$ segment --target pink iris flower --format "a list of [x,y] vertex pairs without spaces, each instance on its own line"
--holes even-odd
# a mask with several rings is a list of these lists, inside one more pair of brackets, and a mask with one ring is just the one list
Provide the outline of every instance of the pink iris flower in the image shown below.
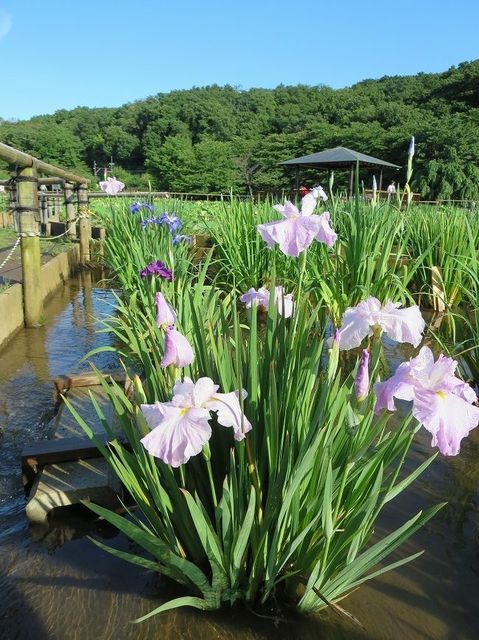
[[383,306],[377,298],[371,296],[354,307],[348,308],[344,313],[342,319],[342,325],[340,329],[340,350],[347,350],[358,347],[365,337],[373,335],[373,327],[378,327],[384,331],[388,337],[395,341],[411,343],[415,348],[421,342],[425,324],[424,320],[417,305],[401,309],[401,303],[394,303],[387,301]]
[[288,200],[284,205],[275,205],[274,207],[285,219],[258,225],[258,231],[270,249],[277,243],[281,251],[288,256],[296,257],[310,246],[315,239],[332,247],[338,236],[329,225],[330,215],[328,211],[318,216],[312,213],[316,206],[316,198],[310,193],[303,197],[301,211]]
[[[254,288],[250,288],[247,292],[240,297],[241,302],[245,303],[246,307],[249,308],[255,303],[266,311],[269,307],[270,297],[270,292],[266,287],[262,287],[256,291]],[[292,294],[284,294],[283,286],[275,286],[274,297],[274,302],[278,310],[278,313],[286,318],[292,317],[293,311],[293,299]]]
[[170,326],[166,329],[164,355],[159,365],[164,368],[173,365],[178,368],[184,367],[190,364],[194,358],[194,354],[191,346],[186,338],[172,326]]
[[427,347],[423,347],[417,356],[409,361],[400,365],[393,376],[384,382],[378,383],[374,387],[377,398],[376,413],[387,407],[391,412],[395,410],[394,398],[412,401],[412,414],[432,435],[431,446],[437,446],[443,455],[455,455],[459,453],[461,440],[479,424],[479,408],[473,404],[478,400],[472,388],[454,375],[457,366],[457,362],[440,354],[435,363],[431,350]]
[[[217,421],[221,426],[232,428],[236,440],[241,441],[252,427],[241,409],[238,392],[218,393],[218,387],[210,378],[204,377],[193,383],[188,377],[182,382],[177,382],[174,387],[172,400],[168,402],[157,402],[151,405],[140,405],[151,432],[140,441],[151,455],[174,467],[184,464],[193,456],[198,455],[211,436],[212,431],[209,423],[212,418],[211,412],[215,412]],[[246,398],[246,392],[242,389],[241,397]]]
[[165,298],[161,292],[156,293],[157,320],[158,327],[167,327],[175,324],[177,318],[176,314],[171,306],[167,302]]
[[106,193],[110,195],[115,195],[124,190],[125,184],[118,180],[114,177],[108,177],[106,181],[101,181],[99,184],[101,190]]

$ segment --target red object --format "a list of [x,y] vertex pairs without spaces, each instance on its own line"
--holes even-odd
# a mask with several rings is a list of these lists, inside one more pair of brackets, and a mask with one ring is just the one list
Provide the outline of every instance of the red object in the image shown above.
[[302,197],[303,197],[309,193],[309,189],[306,187],[305,186],[301,186],[300,188],[299,186],[299,192]]

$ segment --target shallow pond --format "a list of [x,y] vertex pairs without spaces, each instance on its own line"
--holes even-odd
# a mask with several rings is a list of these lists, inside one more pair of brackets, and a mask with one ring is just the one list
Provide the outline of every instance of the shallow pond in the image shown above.
[[[24,497],[20,476],[19,455],[24,442],[45,437],[52,408],[52,377],[89,366],[78,362],[91,348],[108,342],[108,336],[96,333],[93,319],[111,311],[113,300],[111,292],[97,285],[89,272],[63,286],[46,307],[47,325],[41,329],[21,331],[0,354],[0,640],[106,640],[195,639],[199,637],[242,640],[281,639],[466,640],[479,637],[479,625],[476,612],[479,593],[479,429],[464,443],[460,457],[450,459],[438,458],[414,486],[383,514],[376,531],[382,535],[421,509],[447,499],[448,505],[421,531],[395,554],[395,559],[424,548],[425,552],[418,560],[365,585],[340,604],[362,621],[364,630],[330,612],[315,616],[276,623],[242,609],[227,610],[209,615],[186,609],[159,616],[139,626],[129,622],[153,609],[166,595],[157,576],[100,551],[84,536],[93,532],[119,548],[128,549],[131,543],[109,527],[86,521],[83,513],[69,515],[67,522],[58,520],[47,530],[29,528],[24,515]],[[408,466],[411,470],[430,454],[428,434],[421,431],[409,455]],[[389,344],[388,353],[393,367],[409,354]],[[103,369],[115,366],[110,356],[100,355],[94,362]]]

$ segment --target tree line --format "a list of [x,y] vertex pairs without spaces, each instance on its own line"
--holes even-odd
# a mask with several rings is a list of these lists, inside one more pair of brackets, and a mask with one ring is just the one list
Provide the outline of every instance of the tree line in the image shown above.
[[[231,86],[211,86],[164,93],[115,108],[75,108],[16,122],[0,121],[0,140],[52,163],[91,176],[93,164],[106,165],[113,156],[116,175],[131,188],[144,188],[150,183],[156,190],[210,192],[233,190],[239,193],[278,190],[294,186],[294,171],[278,166],[280,161],[337,146],[345,146],[405,167],[409,137],[416,137],[416,151],[412,187],[424,197],[434,199],[479,199],[479,59],[454,67],[443,73],[384,77],[378,80],[365,80],[347,88],[335,90],[326,86],[279,86],[274,89],[241,90]],[[325,177],[311,171],[302,178],[313,183]],[[396,175],[386,173],[384,177],[404,181],[405,169]],[[346,184],[347,177],[336,174],[336,185]],[[363,176],[367,187],[372,174]]]

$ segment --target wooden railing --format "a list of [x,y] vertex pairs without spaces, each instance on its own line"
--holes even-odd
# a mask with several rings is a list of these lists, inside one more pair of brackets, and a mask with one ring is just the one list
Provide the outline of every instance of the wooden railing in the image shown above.
[[[10,208],[17,213],[21,243],[22,279],[25,326],[30,327],[40,326],[44,321],[42,292],[41,288],[40,215],[38,189],[42,184],[59,184],[63,186],[64,200],[67,216],[67,228],[71,236],[76,236],[76,222],[79,221],[80,261],[85,264],[90,258],[89,242],[91,235],[91,228],[88,213],[88,180],[69,171],[64,170],[0,142],[0,159],[12,166],[12,179],[1,182],[8,185],[10,196]],[[50,176],[39,180],[39,174]]]

